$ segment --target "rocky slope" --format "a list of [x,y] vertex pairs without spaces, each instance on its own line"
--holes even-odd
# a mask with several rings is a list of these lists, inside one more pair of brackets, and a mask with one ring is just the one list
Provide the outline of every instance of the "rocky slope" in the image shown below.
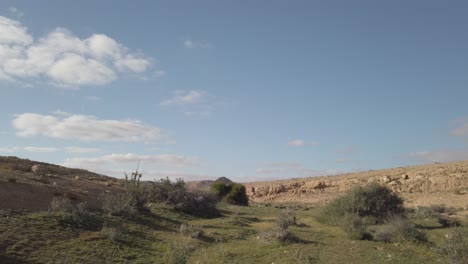
[[464,208],[468,206],[468,160],[448,163],[438,163],[426,165],[379,170],[330,176],[294,179],[264,182],[258,182],[244,183],[251,200],[255,202],[298,202],[323,203],[356,186],[364,185],[370,182],[377,182],[386,185],[394,191],[401,194],[408,206],[416,206],[434,204],[444,204],[448,206],[460,207]]

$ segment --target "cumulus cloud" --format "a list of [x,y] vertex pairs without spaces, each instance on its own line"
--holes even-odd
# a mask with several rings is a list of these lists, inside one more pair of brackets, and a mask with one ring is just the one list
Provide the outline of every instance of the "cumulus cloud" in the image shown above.
[[464,160],[468,159],[468,149],[454,149],[450,150],[444,150],[424,151],[414,152],[407,155],[411,158],[419,162],[431,162],[429,163],[438,162],[448,162],[453,161]]
[[179,105],[192,104],[200,102],[202,100],[206,93],[203,91],[192,90],[188,91],[175,91],[172,97],[164,100],[160,103],[160,105],[165,106],[175,105]]
[[16,130],[16,135],[23,137],[42,136],[61,139],[72,139],[84,141],[118,141],[127,142],[150,141],[162,138],[161,129],[146,124],[138,120],[111,120],[99,119],[93,116],[77,115],[72,115],[61,117],[31,113],[23,113],[16,116],[13,121],[13,126]]
[[27,80],[41,78],[52,83],[57,86],[62,87],[74,88],[87,85],[104,85],[117,79],[122,73],[142,73],[148,70],[151,64],[151,59],[140,53],[133,51],[104,34],[94,34],[85,39],[81,39],[65,28],[57,28],[43,37],[36,40],[27,32],[27,28],[17,21],[0,16],[0,80],[14,81],[19,80]]

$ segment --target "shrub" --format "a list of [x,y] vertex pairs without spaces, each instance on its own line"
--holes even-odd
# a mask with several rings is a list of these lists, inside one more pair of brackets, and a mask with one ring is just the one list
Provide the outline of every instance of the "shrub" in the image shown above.
[[102,208],[107,214],[115,216],[133,216],[138,213],[146,210],[145,206],[148,200],[148,193],[145,187],[140,184],[140,180],[143,175],[137,171],[132,173],[130,177],[125,173],[125,181],[124,185],[125,189],[123,193],[105,193],[102,198]]
[[198,238],[202,236],[203,235],[203,231],[201,227],[199,226],[194,225],[186,223],[182,223],[179,229],[179,231],[182,235],[187,236],[193,238]]
[[102,208],[105,213],[112,216],[134,216],[138,211],[132,200],[127,196],[123,193],[105,193],[102,198]]
[[247,206],[249,201],[249,200],[246,193],[246,187],[241,184],[235,183],[231,183],[228,185],[232,187],[230,191],[226,196],[225,198],[227,202],[234,205],[238,205]]
[[342,220],[341,228],[346,234],[349,239],[358,240],[371,239],[371,235],[367,231],[367,226],[363,219],[364,218],[362,218],[355,214],[346,214],[344,218]]
[[172,264],[183,264],[187,263],[189,255],[193,251],[193,247],[190,243],[186,242],[174,242],[170,244],[169,248],[165,253],[163,257],[163,263]]
[[216,217],[220,215],[216,207],[218,200],[212,195],[208,193],[201,193],[203,192],[197,193],[187,192],[181,199],[177,204],[173,205],[176,210],[189,214],[207,218]]
[[50,210],[54,212],[72,213],[76,211],[76,208],[68,198],[58,197],[54,197],[51,202],[50,205]]
[[427,237],[426,237],[425,233],[417,229],[416,226],[400,215],[391,215],[388,219],[385,227],[376,234],[376,239],[386,242],[407,242],[405,241],[414,242],[423,242],[427,241]]
[[443,205],[432,205],[428,207],[420,207],[414,210],[413,214],[415,218],[427,218],[438,217],[442,214],[447,214],[449,215],[455,213],[456,209],[452,207],[447,207]]
[[105,238],[115,243],[120,238],[121,234],[120,230],[114,227],[111,227],[103,226],[100,232],[101,237]]
[[246,188],[242,184],[236,183],[231,183],[227,184],[220,182],[216,182],[211,185],[211,190],[221,199],[225,201],[230,204],[237,205],[247,206],[249,202],[248,197],[246,193]]
[[177,179],[174,183],[168,178],[162,179],[156,182],[153,182],[153,184],[151,192],[150,199],[155,202],[165,202],[170,205],[175,205],[184,199],[186,195],[187,191],[183,179]]
[[372,183],[364,187],[359,186],[347,192],[345,195],[338,198],[333,201],[325,207],[319,219],[321,222],[338,225],[345,215],[350,214],[365,218],[367,222],[382,223],[389,214],[403,214],[403,199],[391,191],[388,187],[380,185],[376,183]]
[[289,228],[289,225],[296,224],[296,220],[295,215],[289,208],[285,208],[287,209],[282,210],[278,216],[276,220],[276,225],[275,229],[262,233],[261,237],[263,242],[270,243],[274,242],[285,243],[291,243],[298,242],[301,240],[295,236]]
[[212,194],[200,192],[189,192],[186,190],[185,183],[182,179],[178,179],[174,182],[172,182],[167,178],[153,183],[153,185],[150,196],[150,200],[154,202],[164,202],[179,211],[186,213],[203,217],[214,217],[219,215],[216,205],[218,201]]
[[220,198],[222,199],[223,198],[231,191],[231,186],[222,182],[215,182],[210,185],[211,190]]
[[436,250],[440,255],[447,259],[453,264],[466,264],[468,259],[468,231],[464,230],[460,227],[452,228],[448,234],[446,241],[439,245]]
[[444,227],[456,227],[461,225],[460,222],[456,219],[451,218],[447,216],[439,214],[437,218],[439,224],[440,224]]
[[291,225],[296,225],[297,223],[296,215],[294,211],[292,209],[288,208],[284,209],[279,213],[279,214],[277,218],[277,225],[282,229],[286,229]]

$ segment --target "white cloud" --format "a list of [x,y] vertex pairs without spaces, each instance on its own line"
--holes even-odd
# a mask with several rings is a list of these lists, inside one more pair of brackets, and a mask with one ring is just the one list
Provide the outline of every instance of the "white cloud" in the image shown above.
[[106,35],[100,34],[94,34],[85,39],[81,39],[66,29],[58,28],[38,40],[34,40],[27,30],[20,22],[0,16],[0,80],[14,81],[19,80],[27,81],[33,78],[42,78],[60,87],[75,88],[86,85],[104,85],[117,79],[122,73],[142,73],[148,70],[152,60],[140,53],[134,52]]
[[186,91],[174,91],[172,97],[163,100],[158,104],[162,107],[171,107],[177,110],[181,113],[188,118],[205,118],[210,116],[214,108],[225,104],[220,99],[205,91],[199,90],[188,90]]
[[68,153],[77,153],[81,154],[86,153],[94,153],[99,152],[102,150],[98,148],[94,148],[76,147],[66,147],[65,150]]
[[300,139],[296,139],[288,141],[288,146],[295,147],[302,147],[308,145],[310,146],[314,146],[318,145],[318,142],[313,142],[315,141],[309,142],[304,141],[306,140]]
[[109,120],[99,119],[93,116],[77,115],[72,115],[64,117],[60,117],[30,113],[25,113],[16,116],[13,121],[13,126],[16,130],[16,135],[23,137],[40,136],[62,139],[73,139],[85,141],[119,141],[126,142],[149,141],[160,139],[162,135],[160,129],[146,124],[138,120]]
[[289,146],[298,147],[306,146],[305,145],[305,141],[300,139],[296,139],[294,140],[290,140],[288,143]]
[[179,105],[192,104],[200,102],[202,100],[206,93],[203,91],[191,90],[189,91],[175,91],[173,97],[172,97],[161,102],[160,101],[160,105],[165,106],[175,105]]
[[0,147],[0,153],[14,153],[19,151],[21,149],[18,147]]
[[24,150],[28,152],[37,153],[52,153],[60,151],[61,150],[57,148],[47,147],[35,147],[27,146],[29,147],[24,147]]
[[[124,172],[134,170],[140,163],[140,168],[146,171],[157,168],[159,169],[164,168],[181,168],[198,166],[200,162],[198,158],[194,157],[167,154],[155,155],[142,155],[130,153],[126,154],[111,154],[98,157],[86,158],[68,158],[62,165],[69,167],[81,168],[112,175],[115,176],[122,176]],[[145,174],[145,178],[147,178]]]
[[203,40],[197,40],[186,39],[183,43],[184,47],[190,49],[203,48],[201,49],[210,48],[212,47],[212,44],[210,42]]
[[468,159],[468,149],[453,149],[451,150],[443,150],[427,151],[423,151],[415,152],[408,154],[410,158],[420,162],[446,162],[453,161],[464,160]]

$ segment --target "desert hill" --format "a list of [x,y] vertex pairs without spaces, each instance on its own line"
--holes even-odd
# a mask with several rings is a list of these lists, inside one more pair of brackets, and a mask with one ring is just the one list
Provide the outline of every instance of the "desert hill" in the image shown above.
[[244,183],[247,189],[248,195],[251,200],[257,202],[292,202],[323,203],[328,201],[355,186],[362,185],[375,181],[389,187],[394,191],[402,195],[407,206],[423,206],[433,204],[441,204],[461,208],[468,208],[468,161],[460,161],[456,162],[443,163],[378,170],[329,176],[293,179],[263,182],[256,182]]
[[74,201],[82,201],[87,203],[88,208],[92,209],[96,209],[100,207],[99,197],[106,191],[121,189],[121,184],[119,180],[114,178],[94,173],[86,170],[66,168],[66,167],[14,157],[0,157],[0,209],[27,210],[36,211],[43,210],[47,210],[52,198],[58,196],[62,196]]

